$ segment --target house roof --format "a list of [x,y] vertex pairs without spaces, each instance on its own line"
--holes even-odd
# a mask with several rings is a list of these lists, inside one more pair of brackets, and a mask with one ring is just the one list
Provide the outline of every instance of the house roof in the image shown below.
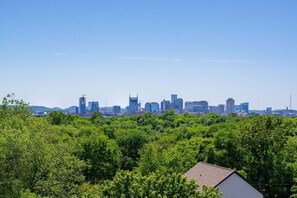
[[194,179],[197,183],[199,185],[199,189],[201,189],[203,185],[207,185],[209,186],[216,187],[227,178],[235,172],[234,170],[222,167],[215,165],[202,162],[199,162],[193,167],[184,174],[189,180]]

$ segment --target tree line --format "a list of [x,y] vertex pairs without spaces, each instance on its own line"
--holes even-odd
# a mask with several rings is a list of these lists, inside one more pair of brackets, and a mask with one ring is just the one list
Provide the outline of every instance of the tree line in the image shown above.
[[221,196],[216,189],[205,186],[202,191],[197,191],[197,186],[194,181],[187,181],[183,175],[188,170],[200,161],[211,163],[237,170],[243,176],[262,191],[266,197],[297,197],[297,118],[290,118],[267,116],[238,117],[234,114],[230,116],[223,116],[215,114],[202,115],[176,114],[172,111],[168,111],[161,115],[146,113],[142,115],[137,115],[121,117],[104,117],[99,113],[95,113],[89,118],[80,117],[75,115],[67,115],[61,112],[51,112],[49,116],[39,118],[31,116],[30,110],[24,101],[15,99],[12,94],[4,98],[0,107],[0,197],[120,197],[146,197],[150,198],[159,197],[194,197],[201,198],[212,197],[217,198]]

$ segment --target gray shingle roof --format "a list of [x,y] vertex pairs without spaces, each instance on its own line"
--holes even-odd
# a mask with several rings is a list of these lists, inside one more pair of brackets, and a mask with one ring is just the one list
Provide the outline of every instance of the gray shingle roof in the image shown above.
[[189,180],[194,179],[197,183],[199,185],[199,189],[201,189],[203,185],[209,185],[207,186],[217,187],[221,182],[227,178],[236,171],[234,171],[234,170],[218,166],[215,165],[202,162],[199,162],[193,167],[184,174]]

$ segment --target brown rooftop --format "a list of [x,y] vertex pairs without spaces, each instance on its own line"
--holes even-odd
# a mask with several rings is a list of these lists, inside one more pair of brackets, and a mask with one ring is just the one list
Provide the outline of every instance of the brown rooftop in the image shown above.
[[201,189],[203,185],[207,185],[210,186],[215,187],[228,177],[235,172],[234,170],[218,166],[215,165],[202,162],[198,162],[194,167],[187,171],[184,175],[185,176],[190,180],[192,179],[196,181],[199,186],[199,189]]

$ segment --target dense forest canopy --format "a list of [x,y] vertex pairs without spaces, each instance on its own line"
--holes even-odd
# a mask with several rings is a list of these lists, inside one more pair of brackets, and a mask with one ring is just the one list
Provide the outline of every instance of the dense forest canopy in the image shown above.
[[297,118],[290,118],[266,116],[256,116],[245,118],[234,115],[230,116],[223,116],[211,114],[201,116],[188,114],[175,114],[171,110],[161,115],[147,114],[122,117],[104,117],[99,113],[95,113],[89,118],[67,115],[60,112],[53,112],[47,117],[38,118],[32,116],[27,104],[20,100],[15,100],[13,96],[8,95],[3,100],[0,110],[0,193],[2,197],[153,197],[220,197],[216,189],[205,187],[202,192],[197,191],[197,185],[192,181],[188,181],[181,175],[200,161],[211,163],[237,170],[243,176],[262,191],[266,197],[297,197]]

